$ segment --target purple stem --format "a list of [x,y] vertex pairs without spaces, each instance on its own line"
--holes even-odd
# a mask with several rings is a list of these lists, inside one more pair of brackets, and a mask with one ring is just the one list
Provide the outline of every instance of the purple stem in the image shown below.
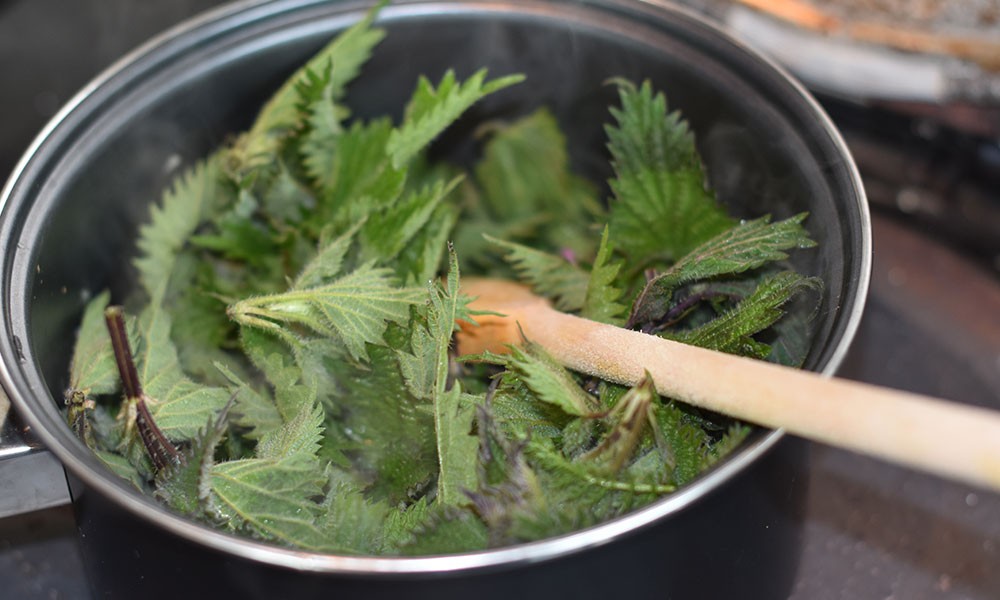
[[145,402],[146,397],[141,386],[129,342],[122,307],[118,306],[110,306],[105,311],[105,318],[117,366],[127,398],[136,402],[136,424],[139,435],[157,471],[179,464],[182,459],[181,453],[167,438],[156,424]]

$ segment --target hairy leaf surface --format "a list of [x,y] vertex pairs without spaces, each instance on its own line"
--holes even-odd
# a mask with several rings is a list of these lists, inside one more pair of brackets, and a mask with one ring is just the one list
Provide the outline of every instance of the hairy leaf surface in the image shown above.
[[817,286],[816,281],[786,270],[770,277],[761,282],[754,292],[735,307],[704,325],[690,331],[664,335],[682,342],[715,350],[763,359],[770,353],[771,347],[750,337],[773,324],[784,314],[782,308],[795,293]]
[[322,497],[323,476],[315,461],[304,454],[294,454],[284,458],[252,458],[220,463],[213,466],[211,474],[211,488],[219,515],[226,518],[230,528],[245,526],[262,537],[286,544],[321,551],[326,545],[325,537],[314,522],[319,508],[316,499]]
[[486,96],[523,80],[523,76],[513,75],[486,81],[486,69],[481,69],[464,82],[457,81],[454,71],[448,70],[436,87],[426,77],[421,77],[410,102],[407,107],[403,124],[392,132],[387,147],[394,168],[399,169],[405,166],[434,139],[472,105]]
[[79,328],[70,367],[69,389],[79,391],[88,396],[95,396],[116,393],[120,388],[120,380],[104,318],[104,311],[110,302],[110,292],[103,292],[90,300],[87,305]]
[[624,291],[618,282],[618,276],[623,263],[613,258],[613,248],[608,237],[610,231],[605,227],[597,254],[587,282],[581,313],[583,317],[600,322],[617,325],[622,325],[624,315],[629,308],[621,302],[624,295]]
[[504,258],[511,264],[521,280],[528,284],[539,294],[553,300],[556,307],[563,311],[578,311],[585,305],[589,276],[587,272],[570,262],[564,257],[558,256],[519,244],[500,240],[487,235],[487,239],[507,252]]
[[151,206],[149,223],[140,227],[137,245],[141,253],[134,261],[140,281],[150,298],[155,302],[161,300],[166,292],[166,285],[170,281],[178,255],[191,238],[197,228],[219,205],[222,194],[220,188],[220,176],[215,159],[209,159],[196,165],[188,171],[165,193],[161,204]]
[[300,325],[321,336],[336,336],[354,359],[366,357],[365,343],[380,343],[388,322],[405,323],[409,316],[409,307],[419,301],[419,289],[394,287],[390,270],[376,267],[368,263],[328,284],[243,300],[230,307],[230,315],[244,326],[258,327],[279,333],[287,338],[292,334],[282,332],[281,324]]
[[610,235],[620,249],[634,261],[644,264],[651,259],[676,260],[703,242],[731,226],[733,221],[717,203],[708,188],[691,132],[677,113],[667,113],[666,100],[662,93],[654,94],[648,81],[638,88],[622,81],[619,86],[621,107],[610,109],[617,123],[606,127],[616,177],[610,182],[616,200],[611,204]]
[[385,36],[384,30],[371,26],[383,5],[380,3],[371,9],[366,17],[335,38],[294,73],[289,78],[262,108],[254,123],[241,142],[241,152],[249,162],[276,153],[281,139],[297,128],[304,118],[300,105],[299,87],[307,84],[311,75],[329,70],[328,96],[331,101],[338,101],[343,97],[348,83],[357,77],[363,64],[368,60],[374,48]]
[[135,350],[139,379],[147,396],[146,403],[157,425],[169,439],[176,441],[191,439],[227,402],[229,394],[225,388],[200,385],[185,376],[180,367],[176,351],[170,338],[170,316],[157,305],[151,304],[140,316],[138,322],[139,347]]
[[666,312],[675,289],[687,282],[740,273],[760,267],[766,263],[786,259],[788,249],[810,247],[815,245],[801,224],[806,215],[801,214],[779,222],[771,223],[769,217],[743,222],[707,241],[688,253],[667,270],[648,282],[645,288],[636,300],[630,320],[634,324],[654,320]]

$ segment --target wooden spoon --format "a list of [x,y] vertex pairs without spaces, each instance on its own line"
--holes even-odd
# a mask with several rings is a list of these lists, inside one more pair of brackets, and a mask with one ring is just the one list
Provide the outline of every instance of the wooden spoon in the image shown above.
[[633,386],[649,371],[660,394],[770,428],[780,428],[809,439],[856,451],[972,484],[1000,490],[1000,416],[996,412],[924,396],[824,376],[819,374],[708,350],[562,313],[522,285],[502,280],[464,278],[461,292],[475,299],[470,308],[502,314],[476,316],[476,324],[460,323],[458,352],[472,355],[486,350],[502,353],[525,338],[539,344],[561,363],[570,369],[617,383]]

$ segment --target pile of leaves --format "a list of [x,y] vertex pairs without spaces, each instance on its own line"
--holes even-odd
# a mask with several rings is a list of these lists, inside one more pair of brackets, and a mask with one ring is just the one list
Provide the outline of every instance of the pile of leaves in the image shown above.
[[607,136],[614,175],[606,202],[593,184],[570,172],[565,137],[545,107],[512,121],[479,127],[481,155],[469,171],[427,158],[428,145],[479,99],[522,81],[518,75],[489,80],[483,70],[462,81],[449,71],[436,84],[421,77],[398,125],[388,118],[352,119],[344,102],[346,90],[385,33],[373,25],[377,10],[338,37],[293,76],[263,108],[252,128],[180,176],[141,229],[135,263],[141,286],[123,309],[108,307],[108,293],[93,298],[83,316],[66,395],[68,422],[111,470],[176,511],[230,532],[291,547],[333,553],[406,555],[471,551],[558,535],[621,515],[683,486],[739,444],[750,428],[661,397],[648,379],[631,389],[567,371],[530,340],[504,355],[457,357],[453,342],[457,320],[473,321],[458,273],[520,278],[564,311],[709,348],[788,363],[801,360],[808,334],[805,318],[781,319],[790,298],[818,283],[783,267],[787,250],[812,246],[799,216],[773,223],[768,217],[738,222],[726,214],[708,187],[692,134],[651,85],[616,81],[621,104],[611,108]]

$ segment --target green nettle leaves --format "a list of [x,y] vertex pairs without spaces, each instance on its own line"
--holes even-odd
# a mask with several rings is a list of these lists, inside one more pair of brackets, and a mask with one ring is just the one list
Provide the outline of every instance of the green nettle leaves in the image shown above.
[[220,178],[215,160],[210,159],[199,164],[181,176],[164,196],[162,206],[152,206],[149,223],[141,227],[138,245],[141,254],[135,261],[140,281],[151,299],[160,300],[166,292],[166,287],[175,271],[177,263],[188,239],[194,234],[198,227],[219,201]]
[[744,355],[762,359],[770,354],[771,348],[768,344],[754,340],[752,336],[771,326],[783,315],[782,307],[797,293],[820,285],[817,280],[803,277],[794,272],[786,271],[765,278],[750,295],[743,299],[738,305],[709,322],[693,329],[669,336],[690,344],[730,353]]
[[793,248],[807,248],[815,245],[801,224],[806,215],[801,214],[780,222],[771,223],[769,216],[741,223],[708,240],[684,256],[665,271],[650,279],[634,304],[630,322],[634,325],[655,321],[666,313],[675,290],[685,283],[741,273],[758,268],[767,263],[787,258],[786,250]]
[[392,166],[386,148],[393,129],[389,119],[377,119],[366,123],[356,122],[341,134],[335,135],[324,145],[304,146],[304,165],[318,186],[319,200],[314,219],[309,219],[309,224],[318,229],[332,221],[337,227],[347,227],[363,218],[373,210],[389,204],[402,192],[407,173],[405,169],[398,169]]
[[676,260],[706,240],[730,227],[733,221],[715,201],[706,184],[705,176],[694,142],[694,137],[677,112],[668,114],[664,94],[655,94],[647,81],[638,88],[627,82],[619,82],[621,107],[611,109],[617,124],[605,126],[616,177],[610,183],[615,196],[610,222],[611,236],[623,253],[637,266],[646,266],[651,259]]
[[[475,462],[469,459],[475,454],[476,438],[471,435],[472,420],[476,398],[462,392],[460,383],[450,381],[449,356],[452,336],[459,320],[468,321],[472,319],[467,307],[468,300],[459,293],[459,274],[457,258],[452,250],[450,254],[450,266],[445,286],[433,282],[429,287],[429,303],[426,320],[426,334],[419,326],[414,330],[413,346],[424,350],[431,349],[434,357],[434,374],[432,396],[439,468],[437,493],[438,501],[444,505],[458,504],[464,500],[463,492],[471,487],[475,480]],[[426,382],[426,376],[419,379]]]
[[555,406],[568,415],[579,417],[590,415],[598,411],[594,399],[577,385],[572,374],[560,365],[540,347],[528,341],[524,348],[512,348],[509,355],[502,357],[492,357],[506,367],[509,372],[516,375],[520,381],[533,395],[537,401]]
[[[631,389],[570,372],[529,339],[503,355],[457,357],[454,341],[458,327],[477,327],[459,274],[518,278],[564,311],[722,351],[790,363],[801,361],[810,345],[808,293],[820,283],[788,269],[788,252],[813,245],[799,215],[772,222],[770,217],[736,223],[710,192],[689,126],[650,85],[618,81],[620,102],[606,127],[613,174],[606,203],[593,185],[570,171],[571,148],[554,115],[544,108],[510,120],[484,123],[473,134],[482,151],[465,168],[435,160],[429,146],[481,99],[521,81],[519,74],[488,80],[484,69],[462,81],[450,70],[435,83],[420,77],[400,120],[352,118],[345,102],[348,87],[385,34],[375,26],[378,6],[294,73],[263,108],[250,130],[179,176],[140,230],[135,264],[140,288],[127,304],[135,316],[116,326],[115,351],[127,337],[133,356],[116,357],[102,316],[111,294],[97,295],[84,310],[65,393],[68,423],[110,470],[178,512],[239,535],[314,552],[411,555],[473,551],[561,534],[624,514],[683,486],[740,444],[750,428],[658,396],[650,378]],[[142,439],[150,418],[180,459],[153,462]],[[142,398],[123,398],[119,369],[133,362]]]
[[624,294],[624,290],[617,281],[623,262],[613,258],[613,248],[609,240],[609,230],[605,227],[587,284],[583,305],[581,309],[581,316],[600,322],[619,325],[624,314],[627,310],[627,306],[620,302]]
[[487,236],[487,239],[506,251],[505,260],[511,264],[520,279],[529,284],[538,293],[553,300],[557,308],[564,311],[580,311],[586,301],[590,277],[587,272],[563,257],[540,251],[524,245],[500,240]]
[[458,82],[453,71],[447,71],[436,88],[424,77],[420,77],[415,91],[406,109],[404,124],[391,133],[386,148],[395,169],[404,167],[435,138],[469,108],[485,96],[522,81],[524,77],[520,75],[511,75],[486,82],[486,69],[481,69],[464,82]]
[[110,293],[104,292],[92,299],[87,306],[77,333],[77,340],[74,350],[70,367],[70,386],[68,395],[75,393],[88,397],[112,394],[120,390],[120,381],[110,341],[107,335],[104,317],[104,308],[110,303]]
[[[138,341],[135,360],[139,379],[147,396],[146,403],[157,425],[170,440],[177,441],[190,440],[227,401],[229,394],[225,388],[202,385],[188,378],[181,370],[176,350],[170,339],[171,317],[156,304],[151,304],[139,317],[137,325]],[[128,435],[134,435],[133,423],[126,420]]]
[[306,289],[293,289],[283,293],[244,299],[231,306],[229,312],[233,319],[244,325],[263,328],[297,341],[297,336],[280,325],[300,326],[321,337],[337,337],[350,355],[356,359],[366,356],[365,344],[380,341],[389,322],[403,323],[408,319],[410,306],[418,302],[421,292],[417,289],[395,287],[390,269],[374,267],[372,263],[367,263],[329,283]]
[[302,109],[303,88],[308,88],[316,73],[326,73],[325,85],[320,87],[322,95],[329,101],[332,110],[335,105],[345,94],[347,84],[356,77],[376,46],[384,37],[385,31],[371,26],[381,5],[373,10],[362,20],[338,36],[292,76],[282,86],[263,107],[251,129],[239,139],[230,155],[237,168],[250,168],[268,164],[286,137],[290,135],[307,119],[317,120],[317,114]]

